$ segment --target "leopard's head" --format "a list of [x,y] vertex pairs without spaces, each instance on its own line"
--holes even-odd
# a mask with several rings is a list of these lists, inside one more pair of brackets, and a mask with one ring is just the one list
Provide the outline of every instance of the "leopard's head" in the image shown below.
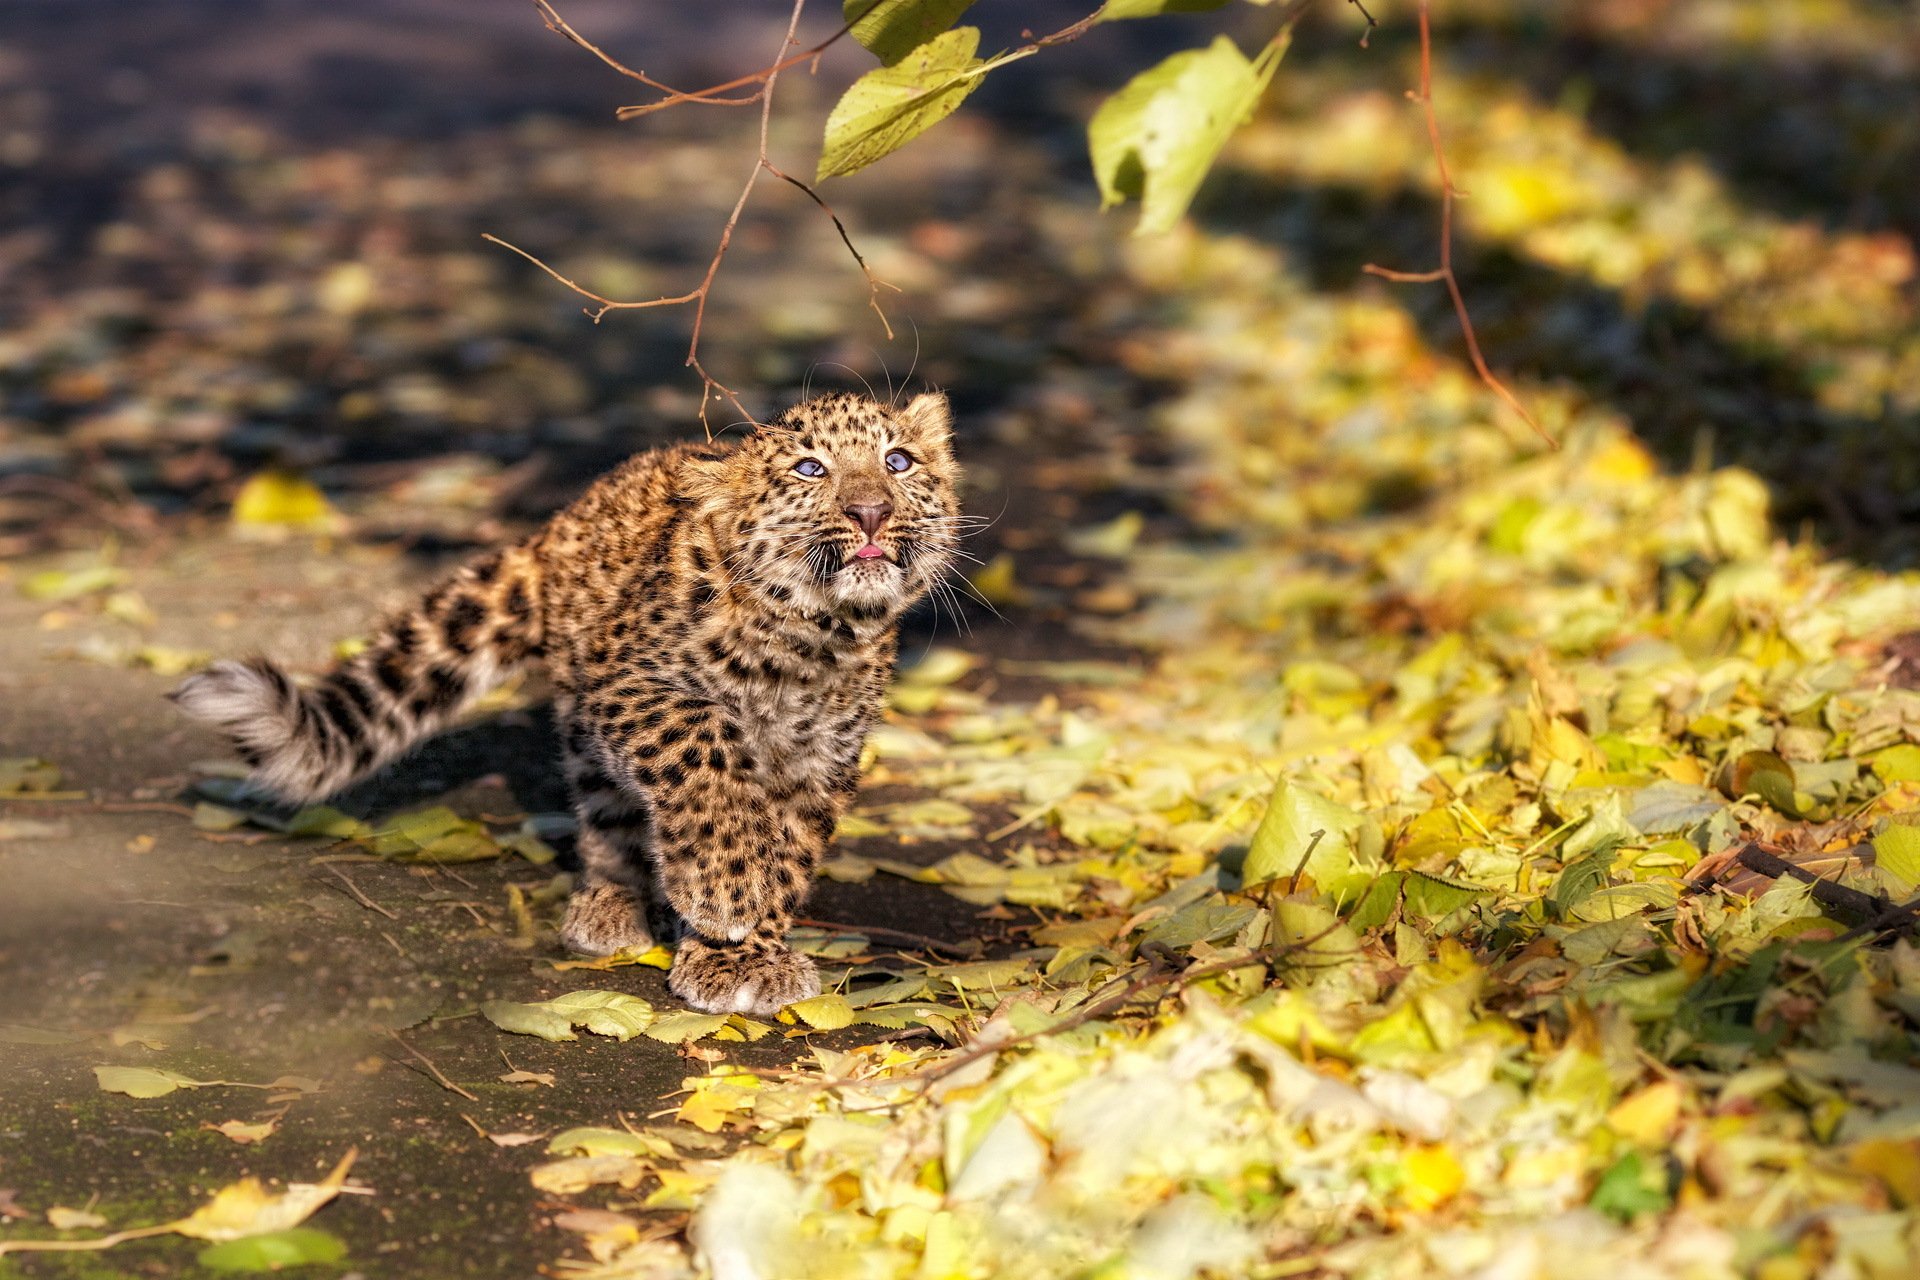
[[844,616],[875,618],[896,615],[929,591],[949,571],[959,543],[958,468],[952,455],[950,410],[945,396],[928,392],[897,408],[850,394],[827,395],[798,404],[756,431],[724,458],[689,461],[686,489],[707,510],[726,576],[777,605]]

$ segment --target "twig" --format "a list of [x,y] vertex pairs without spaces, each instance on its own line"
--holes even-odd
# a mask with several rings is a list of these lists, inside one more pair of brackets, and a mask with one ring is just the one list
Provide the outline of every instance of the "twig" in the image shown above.
[[842,242],[857,264],[869,288],[869,305],[880,321],[888,341],[894,340],[894,331],[880,304],[879,291],[884,287],[900,293],[899,287],[878,279],[864,257],[854,245],[842,220],[808,183],[774,166],[763,158],[763,166],[776,177],[789,183],[807,195],[831,220]]
[[1323,827],[1311,833],[1309,844],[1301,856],[1289,881],[1288,893],[1291,894],[1297,891],[1300,878],[1309,860],[1327,833]]
[[12,1252],[63,1252],[98,1251],[112,1248],[122,1243],[175,1232],[178,1222],[170,1222],[147,1227],[126,1230],[102,1237],[79,1240],[0,1240],[0,1256]]
[[1377,21],[1361,0],[1347,0],[1350,4],[1360,12],[1365,20],[1366,25],[1360,41],[1360,47],[1364,49],[1369,47],[1369,43],[1372,32],[1378,25]]
[[336,867],[328,864],[323,868],[343,883],[352,897],[364,907],[377,913],[392,921],[398,921],[397,915],[369,898],[355,883]]
[[674,101],[688,101],[710,105],[746,105],[758,99],[759,92],[740,98],[715,98],[710,91],[682,92],[622,63],[582,36],[559,14],[547,0],[531,0],[548,28],[590,53],[613,70],[673,97]]
[[406,1042],[397,1031],[389,1029],[388,1034],[401,1048],[423,1068],[430,1078],[447,1090],[473,1102],[478,1102],[477,1096],[448,1079],[432,1062]]
[[[783,70],[815,59],[851,32],[854,27],[882,4],[884,0],[874,1],[849,19],[829,37],[815,45],[789,57],[783,57],[757,71],[699,90],[684,93],[668,90],[668,96],[657,102],[625,106],[617,109],[616,118],[623,120],[635,118],[684,102],[702,102],[719,105],[738,105],[760,100],[771,93],[774,81]],[[763,87],[741,98],[729,99],[715,96],[758,82]],[[782,49],[782,54],[793,42],[790,28],[789,39]]]
[[1920,896],[1897,905],[1888,904],[1876,917],[1854,927],[1833,940],[1837,942],[1845,942],[1871,934],[1879,935],[1891,932],[1909,930],[1920,924]]
[[[606,298],[565,277],[532,254],[488,233],[483,238],[521,255],[565,287],[601,305],[584,311],[596,324],[610,311],[693,304],[695,312],[685,364],[702,378],[700,420],[708,438],[713,437],[708,408],[712,400],[724,397],[746,421],[755,420],[733,389],[713,377],[700,358],[700,343],[711,289],[747,203],[762,172],[777,172],[769,161],[768,148],[773,92],[781,70],[824,49],[831,40],[804,55],[778,61],[758,74],[695,94],[674,93],[645,109],[651,110],[683,100],[711,100],[711,95],[758,79],[762,86],[753,97],[761,103],[758,150],[754,163],[721,230],[718,243],[699,285],[683,295],[644,301],[624,302]],[[645,79],[583,39],[554,14],[547,24],[621,72]],[[793,45],[806,0],[794,0],[781,48],[782,53]],[[552,14],[551,6],[534,0],[544,14]],[[623,119],[635,113],[624,107],[618,114]]]
[[958,957],[976,954],[968,948],[922,935],[876,926],[850,925],[805,918],[795,918],[794,924],[833,932],[857,934],[880,940],[897,942],[923,950]]
[[[712,375],[700,358],[700,342],[713,284],[748,201],[763,171],[800,189],[829,217],[868,285],[870,304],[890,341],[895,333],[881,303],[881,290],[898,288],[878,278],[853,242],[844,222],[808,183],[773,164],[767,152],[773,92],[782,70],[813,60],[844,37],[883,0],[878,0],[852,16],[827,39],[791,55],[806,0],[794,0],[779,58],[755,72],[695,91],[679,91],[617,59],[574,29],[547,0],[531,0],[547,26],[613,70],[664,94],[658,101],[618,108],[616,118],[627,120],[685,102],[733,106],[760,103],[759,147],[755,161],[723,226],[715,250],[698,285],[687,293],[644,300],[617,300],[600,295],[564,275],[533,254],[490,233],[482,238],[520,255],[564,287],[598,305],[582,309],[597,325],[609,312],[693,304],[695,311],[685,364],[702,378],[701,423],[709,438],[713,435],[709,414],[711,401],[725,398],[746,421],[754,420],[735,391]],[[980,63],[967,74],[976,77],[1047,48],[1079,38],[1094,26],[1106,6],[1102,5],[1075,22],[1040,38],[1023,31],[1027,44]],[[751,85],[759,86],[749,93],[732,97],[726,94]]]
[[1818,875],[1781,857],[1755,842],[1749,842],[1735,856],[1734,860],[1747,869],[1774,879],[1785,876],[1809,885],[1809,892],[1816,902],[1854,924],[1875,927],[1892,906],[1889,901],[1839,884]]
[[1540,425],[1512,391],[1491,371],[1483,356],[1453,264],[1453,204],[1462,193],[1453,184],[1440,133],[1433,100],[1430,7],[1430,0],[1420,0],[1418,11],[1419,40],[1419,88],[1407,96],[1421,104],[1439,176],[1441,192],[1440,266],[1433,271],[1416,273],[1395,271],[1370,263],[1363,266],[1363,272],[1397,283],[1445,283],[1463,334],[1470,359],[1481,381],[1515,412],[1550,448],[1558,448],[1558,441]]

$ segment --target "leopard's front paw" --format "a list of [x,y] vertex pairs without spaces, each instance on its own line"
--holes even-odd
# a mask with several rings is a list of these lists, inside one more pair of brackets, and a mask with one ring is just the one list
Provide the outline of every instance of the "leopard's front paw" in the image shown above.
[[669,990],[694,1008],[709,1013],[749,1013],[768,1017],[790,1003],[818,995],[821,987],[813,961],[782,944],[751,939],[736,943],[715,943],[704,938],[689,936],[680,941],[668,980]]
[[591,956],[611,955],[624,949],[647,949],[655,941],[644,922],[645,909],[635,892],[626,885],[601,883],[576,890],[570,897],[560,932],[562,943],[573,953]]

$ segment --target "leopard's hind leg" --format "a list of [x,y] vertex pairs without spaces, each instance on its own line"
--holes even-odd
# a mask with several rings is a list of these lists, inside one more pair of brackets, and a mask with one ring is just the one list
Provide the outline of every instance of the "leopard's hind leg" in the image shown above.
[[613,780],[595,761],[590,750],[570,740],[564,759],[578,823],[577,847],[582,866],[579,882],[570,898],[561,929],[561,941],[574,953],[597,956],[658,944],[673,947],[681,931],[680,921],[656,885],[648,847],[653,819],[650,805],[643,797]]

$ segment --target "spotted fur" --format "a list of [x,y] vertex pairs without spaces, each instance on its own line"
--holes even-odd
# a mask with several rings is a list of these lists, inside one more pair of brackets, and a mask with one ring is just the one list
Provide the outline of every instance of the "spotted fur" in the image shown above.
[[565,944],[594,955],[657,941],[678,945],[669,987],[700,1010],[767,1013],[819,990],[811,962],[785,945],[787,930],[837,822],[857,790],[859,753],[878,713],[893,664],[899,616],[950,568],[957,540],[957,478],[945,398],[924,394],[898,410],[853,396],[826,396],[798,406],[736,445],[684,445],[639,455],[602,480],[528,541],[472,562],[391,625],[362,653],[304,689],[266,661],[222,662],[186,681],[174,696],[185,711],[230,733],[264,787],[295,801],[321,797],[372,771],[443,725],[471,698],[520,662],[543,661],[555,685],[566,775],[575,798],[583,872],[561,931]]

